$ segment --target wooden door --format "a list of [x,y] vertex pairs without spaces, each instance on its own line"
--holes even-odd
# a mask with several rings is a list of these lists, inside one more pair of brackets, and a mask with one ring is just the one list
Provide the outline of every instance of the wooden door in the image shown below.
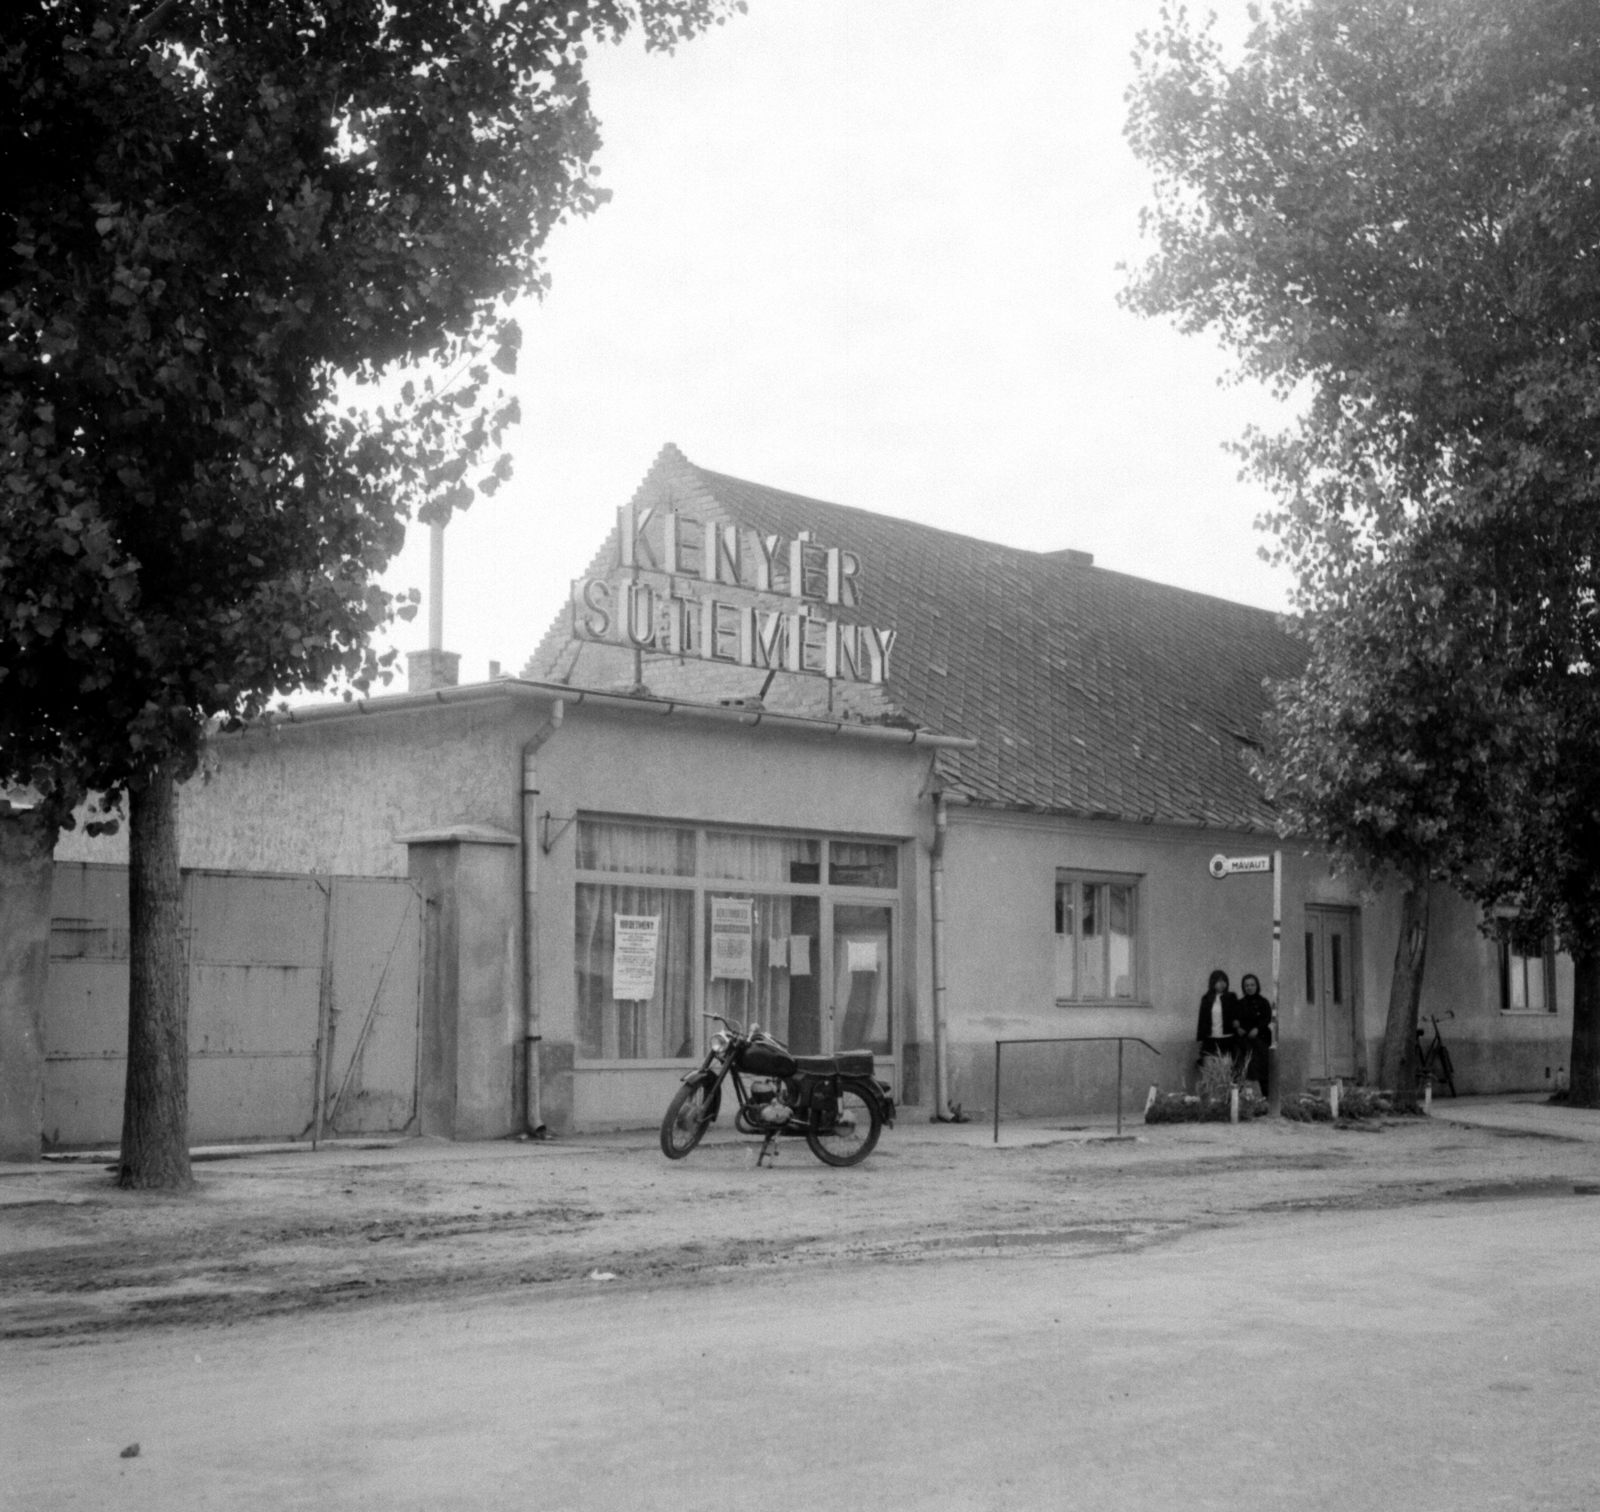
[[1304,998],[1307,1010],[1310,1051],[1309,1075],[1313,1078],[1354,1078],[1356,1071],[1355,1036],[1356,1030],[1354,966],[1355,914],[1351,909],[1307,908],[1304,943]]

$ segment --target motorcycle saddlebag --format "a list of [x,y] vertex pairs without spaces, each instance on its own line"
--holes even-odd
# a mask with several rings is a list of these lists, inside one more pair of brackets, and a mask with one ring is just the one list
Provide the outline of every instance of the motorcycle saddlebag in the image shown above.
[[835,1057],[839,1074],[845,1076],[858,1076],[871,1077],[874,1070],[874,1056],[870,1050],[852,1050],[838,1053]]

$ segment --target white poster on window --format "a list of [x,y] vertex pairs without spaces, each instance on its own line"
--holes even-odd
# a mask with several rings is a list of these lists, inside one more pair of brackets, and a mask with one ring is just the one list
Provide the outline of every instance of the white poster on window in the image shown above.
[[803,934],[790,935],[788,955],[790,976],[811,976],[811,936]]
[[874,939],[852,939],[847,940],[847,969],[849,973],[876,973],[879,967],[878,954],[878,942]]
[[785,969],[788,965],[789,936],[777,936],[769,939],[768,948],[768,963],[770,969]]
[[752,980],[752,902],[748,899],[712,898],[711,903],[711,978]]
[[660,931],[660,916],[637,916],[617,914],[614,918],[614,944],[612,968],[612,997],[620,1001],[650,1000],[654,995]]

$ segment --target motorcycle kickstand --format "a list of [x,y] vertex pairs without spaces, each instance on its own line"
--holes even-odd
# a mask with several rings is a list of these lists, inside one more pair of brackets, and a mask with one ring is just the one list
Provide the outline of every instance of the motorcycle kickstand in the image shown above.
[[757,1167],[759,1170],[769,1158],[775,1163],[776,1157],[776,1151],[777,1129],[767,1133],[757,1159]]

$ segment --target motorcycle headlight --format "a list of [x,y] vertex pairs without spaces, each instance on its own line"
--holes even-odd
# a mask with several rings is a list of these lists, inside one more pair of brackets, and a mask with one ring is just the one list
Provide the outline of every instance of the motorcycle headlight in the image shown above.
[[712,1037],[710,1047],[713,1053],[719,1056],[725,1054],[731,1043],[731,1037],[725,1030],[719,1030]]

